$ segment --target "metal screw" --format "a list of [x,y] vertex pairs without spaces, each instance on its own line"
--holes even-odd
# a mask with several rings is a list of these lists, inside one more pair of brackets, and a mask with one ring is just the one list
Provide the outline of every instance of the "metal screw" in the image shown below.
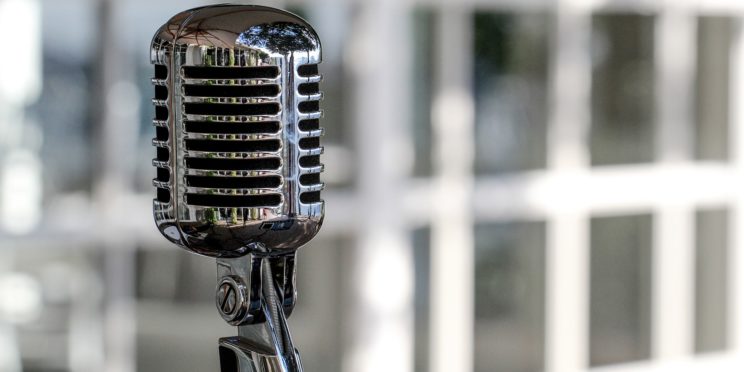
[[233,325],[237,325],[243,322],[246,314],[248,305],[246,293],[246,286],[240,277],[231,275],[223,277],[216,290],[215,304],[224,320]]
[[217,297],[219,308],[223,314],[232,314],[235,310],[236,306],[238,302],[236,289],[231,283],[227,282],[221,285],[218,290]]

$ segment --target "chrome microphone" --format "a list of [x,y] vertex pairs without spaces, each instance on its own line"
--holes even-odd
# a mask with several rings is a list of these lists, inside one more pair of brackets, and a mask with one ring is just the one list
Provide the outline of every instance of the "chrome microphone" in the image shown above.
[[152,205],[156,224],[168,240],[192,252],[217,258],[219,279],[216,298],[218,310],[227,322],[238,327],[239,336],[220,339],[220,356],[222,371],[301,371],[301,365],[286,325],[286,320],[295,305],[295,251],[316,235],[323,221],[324,205],[320,193],[323,188],[320,138],[322,134],[318,64],[321,60],[321,48],[318,36],[309,24],[297,16],[281,10],[261,6],[217,5],[191,9],[175,15],[156,32],[151,45],[151,61],[155,66],[155,116],[156,178],[153,182],[158,194]]

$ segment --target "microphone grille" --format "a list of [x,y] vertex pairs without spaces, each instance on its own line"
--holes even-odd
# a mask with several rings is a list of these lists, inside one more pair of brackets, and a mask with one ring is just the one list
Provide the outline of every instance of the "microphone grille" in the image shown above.
[[[194,190],[206,190],[202,192],[186,193],[186,202],[191,205],[219,207],[243,207],[278,206],[281,202],[281,123],[278,117],[281,111],[280,95],[281,89],[277,81],[280,71],[276,66],[256,67],[183,67],[181,91],[185,118],[182,131],[185,149],[186,185]],[[322,130],[320,126],[320,77],[317,64],[303,65],[298,68],[298,93],[302,98],[296,109],[307,118],[298,121],[298,129],[302,134],[297,145],[303,154],[299,158],[299,164],[303,169],[298,181],[303,188],[300,198],[303,203],[320,203],[320,195],[322,166],[320,160]],[[160,203],[170,202],[172,184],[171,179],[168,119],[170,111],[168,107],[168,66],[156,64],[153,82],[155,86],[155,120],[156,136],[152,143],[158,151],[154,163],[157,169],[157,177],[154,182]]]
[[320,45],[312,28],[300,19],[288,13],[262,7],[242,6],[218,6],[197,9],[179,14],[160,29],[153,40],[151,53],[156,75],[153,79],[156,135],[153,141],[157,154],[153,161],[158,173],[153,182],[157,190],[154,208],[156,222],[165,236],[175,243],[201,254],[226,257],[244,254],[246,245],[255,241],[279,249],[298,247],[317,233],[323,218],[321,146],[320,75],[318,69]]
[[[187,66],[182,68],[180,92],[182,96],[183,108],[182,136],[184,149],[186,204],[193,206],[237,208],[275,207],[282,205],[282,161],[281,90],[278,80],[281,70],[276,66],[224,67],[204,66]],[[220,56],[223,51],[213,50]],[[235,57],[240,59],[242,52]]]

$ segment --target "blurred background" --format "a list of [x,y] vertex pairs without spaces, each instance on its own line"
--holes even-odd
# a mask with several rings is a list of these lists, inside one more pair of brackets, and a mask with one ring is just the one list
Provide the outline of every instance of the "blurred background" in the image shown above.
[[[742,1],[650,0],[299,0],[262,3],[294,11],[314,24],[323,42],[325,179],[326,223],[319,236],[299,252],[299,302],[290,322],[307,371],[345,372],[740,371],[744,366],[744,154],[744,40],[741,27]],[[154,135],[149,40],[156,29],[176,12],[213,2],[190,0],[0,0],[0,157],[0,371],[140,372],[153,371],[218,371],[217,338],[236,334],[214,309],[215,260],[183,252],[159,236],[152,221]]]

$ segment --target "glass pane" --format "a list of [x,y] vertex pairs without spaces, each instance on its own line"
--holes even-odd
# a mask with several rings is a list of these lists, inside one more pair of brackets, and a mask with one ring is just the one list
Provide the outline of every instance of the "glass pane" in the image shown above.
[[474,79],[476,114],[476,151],[475,170],[477,174],[490,174],[542,168],[546,167],[547,74],[548,36],[551,29],[549,16],[537,13],[511,14],[476,12],[474,16]]
[[413,231],[412,238],[413,246],[415,271],[414,304],[414,371],[419,372],[424,372],[429,371],[429,353],[430,331],[429,323],[430,319],[430,237],[431,231],[428,227]]
[[729,286],[727,279],[728,275],[729,243],[728,234],[729,212],[725,209],[698,211],[696,215],[696,283],[695,318],[695,351],[700,353],[727,349],[728,311],[727,307]]
[[435,51],[434,46],[435,24],[435,12],[429,9],[417,9],[412,13],[413,59],[412,77],[413,131],[412,136],[414,140],[414,167],[413,171],[415,176],[429,176],[432,172],[432,135],[431,108],[434,85]]
[[699,18],[697,39],[696,121],[695,158],[701,160],[728,160],[729,154],[729,101],[730,59],[731,45],[735,30],[735,21],[732,17],[704,16]]
[[87,1],[54,2],[46,0],[42,7],[42,37],[43,47],[42,62],[43,70],[41,95],[34,105],[29,107],[27,114],[37,122],[24,125],[23,141],[31,140],[38,143],[22,145],[37,147],[42,164],[45,196],[51,199],[58,195],[72,192],[89,191],[92,181],[93,150],[91,108],[94,73],[92,65],[93,48],[96,42],[95,31],[95,8]]
[[235,335],[235,328],[228,325],[219,317],[214,305],[214,290],[217,280],[215,260],[188,253],[171,245],[164,241],[161,247],[144,247],[137,252],[136,269],[137,311],[136,328],[136,370],[143,372],[173,370],[197,370],[204,371],[217,370],[219,365],[216,347],[218,338]]
[[592,57],[593,69],[592,74],[590,155],[592,165],[603,165],[652,162],[654,155],[653,123],[654,109],[653,60],[654,38],[654,20],[653,16],[611,14],[613,15],[595,15],[592,19]]
[[651,280],[652,216],[648,215],[591,218],[590,316],[590,365],[595,366],[627,362],[650,358]]
[[545,295],[545,222],[514,222],[503,224],[477,225],[475,229],[475,368],[477,372],[505,371],[518,372],[542,371],[544,364],[544,340],[545,330],[544,317]]
[[353,293],[355,282],[348,280],[353,277],[354,242],[349,236],[319,236],[299,250],[297,262],[297,279],[298,297],[297,304],[289,320],[290,327],[295,343],[301,354],[304,371],[318,371],[341,372],[343,360],[339,354],[339,350],[345,350],[344,337],[348,335],[348,329],[344,330],[344,319],[349,319],[349,300],[347,294]]

